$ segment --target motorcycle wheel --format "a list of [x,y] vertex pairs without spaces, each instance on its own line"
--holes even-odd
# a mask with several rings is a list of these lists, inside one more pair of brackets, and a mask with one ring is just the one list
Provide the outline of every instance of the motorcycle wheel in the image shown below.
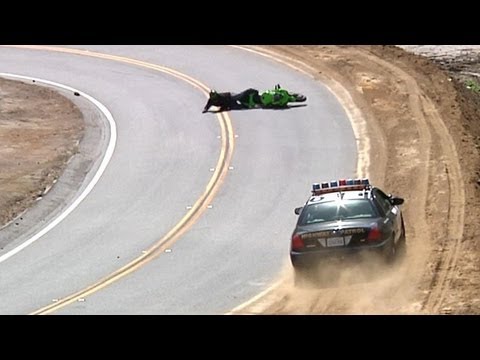
[[301,94],[296,93],[291,95],[293,99],[292,102],[302,102],[306,101],[306,96],[305,96]]

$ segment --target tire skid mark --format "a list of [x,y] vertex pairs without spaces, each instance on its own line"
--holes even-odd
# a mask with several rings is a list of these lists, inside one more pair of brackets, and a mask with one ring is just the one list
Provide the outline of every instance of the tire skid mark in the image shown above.
[[445,156],[444,161],[448,185],[448,209],[446,222],[447,224],[447,236],[442,245],[448,250],[443,253],[439,263],[438,270],[434,275],[434,285],[424,303],[424,308],[426,311],[438,313],[448,291],[459,255],[461,248],[461,241],[463,237],[464,222],[465,192],[465,187],[456,148],[445,124],[436,110],[430,99],[423,97],[423,102],[430,115],[427,118],[435,132],[441,139],[440,143]]

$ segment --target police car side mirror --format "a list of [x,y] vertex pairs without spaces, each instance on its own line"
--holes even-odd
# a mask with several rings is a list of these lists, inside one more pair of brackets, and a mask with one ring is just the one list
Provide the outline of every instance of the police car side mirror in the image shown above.
[[302,209],[303,209],[303,205],[302,207],[298,207],[294,209],[295,214],[298,215],[299,215]]
[[390,201],[392,204],[393,205],[402,205],[404,203],[404,199],[399,197],[392,197],[391,196]]

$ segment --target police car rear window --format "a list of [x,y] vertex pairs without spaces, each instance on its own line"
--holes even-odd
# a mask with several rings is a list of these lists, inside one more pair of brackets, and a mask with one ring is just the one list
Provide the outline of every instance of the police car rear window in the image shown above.
[[305,225],[324,222],[353,219],[374,218],[378,216],[370,200],[366,199],[337,199],[339,200],[328,201],[320,203],[307,205],[298,221],[300,225]]

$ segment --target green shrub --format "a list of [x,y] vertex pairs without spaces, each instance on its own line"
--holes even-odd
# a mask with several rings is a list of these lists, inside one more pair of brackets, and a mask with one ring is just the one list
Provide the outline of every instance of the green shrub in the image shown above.
[[480,85],[477,81],[469,79],[470,80],[467,80],[465,84],[466,84],[467,89],[469,89],[476,93],[479,93],[480,95]]

